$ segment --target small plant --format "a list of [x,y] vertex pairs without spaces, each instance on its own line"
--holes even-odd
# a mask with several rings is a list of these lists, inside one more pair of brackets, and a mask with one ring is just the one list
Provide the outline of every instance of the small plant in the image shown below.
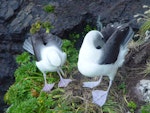
[[129,101],[127,105],[130,109],[130,111],[134,113],[134,112],[137,107],[136,103],[132,101]]
[[131,113],[135,113],[134,112],[137,107],[137,104],[133,101],[127,101],[126,96],[124,96],[124,99],[127,104],[127,106],[130,110]]
[[123,94],[127,93],[126,92],[126,85],[124,81],[123,83],[122,83],[118,86],[118,90],[119,89],[123,90]]
[[[140,23],[142,23],[142,25],[140,29],[140,33],[143,37],[144,36],[146,31],[149,30],[150,30],[150,7],[146,5],[143,5],[143,8],[148,9],[143,13],[145,14],[138,14],[133,17],[137,18],[137,22]],[[143,25],[143,23],[144,23],[144,24]]]
[[43,22],[42,24],[42,28],[45,28],[46,29],[46,33],[50,33],[50,31],[53,27],[54,28],[51,24],[52,23],[45,21],[47,22]]
[[41,28],[41,24],[43,24],[39,21],[35,22],[37,23],[31,25],[30,33],[33,34],[34,34],[40,30]]
[[54,28],[51,24],[51,23],[46,21],[46,22],[37,21],[37,22],[34,23],[36,24],[32,24],[30,31],[31,34],[35,34],[36,32],[40,31],[41,28],[44,28],[46,31],[46,33],[50,33],[50,31],[53,27]]
[[31,58],[30,54],[27,52],[23,52],[22,54],[17,56],[16,59],[16,61],[19,65],[29,62]]
[[84,29],[85,34],[86,33],[92,30],[97,29],[92,27],[93,26],[87,25],[86,25]]
[[49,13],[54,12],[55,8],[55,6],[48,4],[49,5],[45,5],[43,9],[44,9],[45,12]]
[[110,97],[109,99],[106,103],[102,108],[102,113],[122,113],[123,112],[120,105],[116,102],[115,102],[113,98],[113,101]]
[[141,106],[141,113],[149,113],[150,111],[150,104],[146,104],[146,105]]

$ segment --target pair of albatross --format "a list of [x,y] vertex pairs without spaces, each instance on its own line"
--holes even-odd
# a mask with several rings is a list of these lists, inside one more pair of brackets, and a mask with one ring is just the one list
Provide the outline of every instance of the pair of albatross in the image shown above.
[[[100,79],[98,81],[90,82],[84,82],[82,87],[86,87],[93,88],[99,85],[103,76],[105,75],[109,77],[109,79],[110,79],[108,88],[106,91],[100,90],[93,90],[92,93],[93,98],[93,102],[99,105],[99,106],[103,106],[106,101],[109,90],[112,84],[112,82],[117,72],[117,69],[122,66],[123,63],[128,50],[127,45],[133,36],[133,31],[131,27],[130,28],[128,24],[125,24],[121,25],[109,25],[100,32],[95,30],[93,30],[87,33],[83,41],[82,45],[80,49],[78,60],[78,68],[81,73],[82,74],[86,76],[91,77],[100,76]],[[58,87],[65,87],[73,80],[69,79],[65,79],[61,76],[65,74],[61,68],[64,64],[66,60],[66,53],[62,51],[61,46],[62,48],[62,40],[56,36],[52,35],[53,34],[41,33],[37,33],[27,39],[26,39],[23,45],[23,48],[32,54],[35,55],[37,62],[36,60],[36,65],[41,72],[43,73],[45,84],[43,88],[43,91],[48,92],[54,87],[54,84],[48,84],[46,80],[46,72],[57,72],[60,77],[60,82],[58,83]]]
[[116,74],[119,67],[121,67],[125,59],[126,53],[127,55],[128,50],[127,46],[129,42],[132,38],[134,34],[133,30],[132,29],[129,25],[130,24],[125,24],[121,25],[117,24],[111,25],[113,24],[109,24],[100,32],[96,30],[93,30],[87,33],[83,41],[82,45],[80,49],[78,60],[78,69],[81,73],[82,74],[88,77],[93,77],[100,76],[100,79],[97,81],[89,82],[85,82],[83,83],[83,87],[93,88],[99,85],[101,81],[103,76],[108,76],[110,80],[109,83],[109,85],[106,91],[102,90],[93,90],[92,93],[93,99],[93,103],[98,104],[96,105],[102,106],[105,104],[107,97],[109,91],[112,84],[112,82]]

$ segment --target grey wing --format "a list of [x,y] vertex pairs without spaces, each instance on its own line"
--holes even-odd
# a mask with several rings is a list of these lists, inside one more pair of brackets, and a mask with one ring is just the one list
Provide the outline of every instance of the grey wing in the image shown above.
[[126,47],[129,42],[130,42],[134,35],[134,32],[132,28],[130,26],[129,31],[129,32],[125,39],[124,41],[123,39],[122,46]]
[[33,35],[31,38],[32,43],[33,47],[33,49],[35,56],[38,62],[39,61],[43,58],[41,58],[42,54],[41,56],[42,52],[42,48],[43,50],[45,48],[41,35],[37,33],[38,34]]
[[114,24],[109,24],[101,30],[101,32],[104,38],[103,39],[105,43],[109,38],[115,31],[120,24],[116,23]]
[[24,41],[23,46],[23,48],[30,53],[34,55],[33,46],[32,47],[31,37],[29,37]]
[[116,59],[117,60],[120,49],[120,46],[127,46],[128,39],[129,41],[131,37],[132,39],[133,34],[132,36],[133,30],[132,32],[130,27],[126,27],[124,28],[120,28],[116,30],[108,40],[104,46],[103,45],[103,49],[102,47],[104,53],[103,54],[102,58],[101,58],[99,63],[102,64],[110,64],[115,63]]
[[44,34],[43,37],[43,41],[46,46],[55,46],[59,48],[63,47],[62,46],[62,38],[61,40],[58,36],[50,34]]

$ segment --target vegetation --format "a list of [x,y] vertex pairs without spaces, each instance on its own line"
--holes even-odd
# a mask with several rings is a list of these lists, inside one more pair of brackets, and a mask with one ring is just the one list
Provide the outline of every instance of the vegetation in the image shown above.
[[130,48],[134,48],[135,49],[140,45],[144,43],[147,37],[146,35],[148,35],[147,32],[148,31],[150,31],[150,7],[146,5],[143,5],[143,8],[148,9],[143,13],[145,14],[139,14],[139,13],[135,15],[134,16],[137,21],[137,24],[138,22],[140,26],[141,24],[141,26],[137,34],[135,34],[135,37],[140,37],[135,41],[131,41],[131,43],[129,45]]
[[150,104],[149,103],[144,105],[141,107],[141,113],[149,113],[150,111]]
[[40,31],[41,27],[42,28],[46,30],[46,33],[50,33],[50,31],[53,27],[50,22],[45,21],[47,22],[36,21],[35,23],[31,25],[30,33],[33,34],[34,34],[39,31]]
[[142,23],[142,25],[139,31],[140,35],[143,36],[144,36],[146,31],[149,30],[150,30],[150,7],[146,5],[143,5],[143,8],[148,9],[143,13],[145,14],[138,14],[133,17],[137,18],[137,22],[140,23]]
[[75,49],[74,44],[74,43],[69,40],[65,39],[63,41],[63,48],[62,46],[63,51],[67,53],[67,60],[66,65],[62,68],[66,70],[67,73],[68,71],[68,74],[71,72],[75,69],[76,69],[77,65],[78,55],[78,50]]
[[[145,38],[150,37],[150,34],[148,33],[150,30],[150,7],[146,5],[144,5],[143,8],[148,9],[143,13],[145,14],[139,14],[135,15],[135,18],[137,18],[137,22],[141,24],[142,24],[142,25],[138,33],[140,34],[138,34],[140,38],[135,42],[131,42],[130,45],[130,46],[135,48],[135,49],[140,45],[144,43],[147,39]],[[148,57],[147,60],[145,67],[144,65],[144,70],[141,72],[139,72],[140,75],[144,75],[143,78],[147,77],[146,76],[150,74],[150,57]],[[131,101],[127,102],[127,99],[126,101],[127,103],[129,108],[130,108],[130,111],[134,113],[136,108],[137,108],[137,104],[135,102]],[[140,111],[142,113],[149,113],[150,111],[150,105],[149,103],[145,103],[147,104],[141,106]]]
[[45,5],[43,9],[44,9],[45,12],[49,13],[54,12],[55,8],[56,7],[50,4],[47,5]]

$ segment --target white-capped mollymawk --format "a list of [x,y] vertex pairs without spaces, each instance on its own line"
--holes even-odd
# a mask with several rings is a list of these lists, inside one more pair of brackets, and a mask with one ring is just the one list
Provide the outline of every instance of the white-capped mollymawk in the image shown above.
[[[120,25],[114,26],[115,25],[110,25],[105,28],[100,32],[96,30],[89,31],[86,35],[84,39],[81,47],[79,52],[78,63],[78,69],[81,73],[82,74],[88,77],[93,77],[100,76],[100,79],[97,81],[89,82],[85,82],[83,83],[83,87],[87,87],[91,88],[95,87],[99,85],[103,76],[108,76],[110,80],[109,83],[109,85],[106,91],[100,90],[93,90],[92,93],[93,99],[93,103],[100,105],[98,106],[102,106],[105,104],[107,97],[109,91],[112,84],[112,82],[116,74],[119,67],[121,67],[125,59],[125,55],[127,54],[128,50],[127,46],[129,42],[132,38],[134,34],[133,30],[132,29],[129,25],[130,24],[122,24],[124,25]],[[102,42],[103,39],[103,44]]]
[[64,64],[66,60],[67,57],[65,52],[63,52],[61,48],[62,46],[62,40],[58,37],[54,35],[45,33],[39,33],[39,32],[37,33],[25,40],[24,45],[23,43],[23,48],[32,54],[35,55],[36,59],[36,65],[41,72],[43,73],[44,79],[45,84],[42,90],[46,92],[50,92],[54,85],[55,84],[48,84],[46,78],[46,72],[57,72],[60,77],[60,81],[58,85],[58,87],[65,87],[73,80],[69,79],[65,79],[61,76],[65,74],[61,68]]

